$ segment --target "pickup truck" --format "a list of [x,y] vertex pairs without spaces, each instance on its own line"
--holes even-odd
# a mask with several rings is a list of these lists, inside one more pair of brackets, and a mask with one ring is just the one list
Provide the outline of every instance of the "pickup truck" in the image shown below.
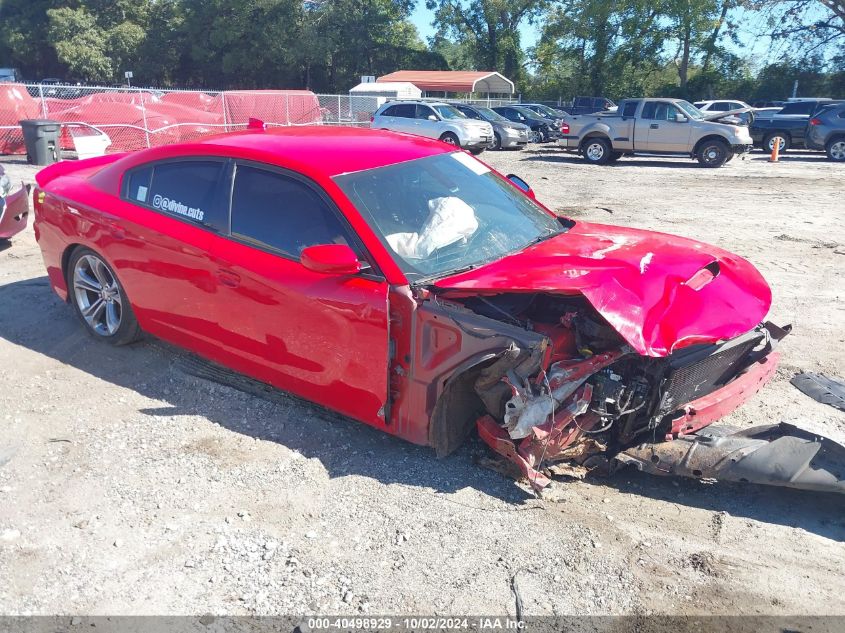
[[749,130],[755,145],[766,152],[772,152],[774,138],[780,138],[779,152],[782,153],[790,149],[796,149],[807,148],[805,141],[809,120],[824,108],[838,103],[829,99],[795,101],[788,103],[778,112],[770,118],[764,119],[756,119],[751,125]]
[[566,150],[579,152],[588,162],[595,164],[609,164],[626,155],[638,154],[690,156],[706,167],[720,167],[737,155],[744,155],[752,149],[752,140],[746,127],[717,120],[743,113],[747,108],[725,112],[703,113],[684,100],[664,98],[623,99],[615,112],[590,115],[573,116],[568,119],[569,131],[558,143]]

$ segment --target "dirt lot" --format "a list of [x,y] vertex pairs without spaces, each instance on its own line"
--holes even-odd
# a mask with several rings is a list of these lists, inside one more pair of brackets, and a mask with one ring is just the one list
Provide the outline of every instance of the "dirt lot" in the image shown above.
[[[627,471],[608,481],[556,482],[544,500],[535,499],[516,483],[473,462],[484,450],[476,440],[448,459],[295,401],[270,402],[183,374],[173,349],[153,341],[115,350],[92,341],[49,288],[31,228],[0,256],[0,614],[330,613],[515,614],[511,578],[516,572],[525,614],[844,614],[845,498],[759,487],[665,480]],[[574,217],[672,232],[722,245],[757,264],[774,289],[773,321],[795,325],[783,345],[784,361],[775,381],[727,421],[745,425],[797,419],[823,426],[830,433],[845,433],[845,414],[811,400],[789,385],[789,377],[802,368],[845,377],[845,169],[816,154],[789,154],[776,166],[760,155],[707,171],[686,160],[625,159],[613,167],[591,167],[552,148],[518,153],[487,153],[482,157],[502,172],[515,172],[530,182],[543,202]],[[3,161],[11,175],[33,178],[34,170],[11,158]]]

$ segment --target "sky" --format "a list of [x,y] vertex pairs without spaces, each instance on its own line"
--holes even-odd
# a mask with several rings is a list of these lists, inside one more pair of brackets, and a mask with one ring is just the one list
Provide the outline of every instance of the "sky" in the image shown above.
[[[759,14],[746,12],[735,16],[740,23],[740,39],[742,44],[741,48],[728,43],[728,48],[738,55],[746,56],[761,66],[769,59],[769,39],[756,36],[763,29],[763,21]],[[434,13],[426,8],[424,0],[418,0],[416,7],[411,17],[412,23],[416,26],[423,41],[428,42],[428,38],[434,34],[435,30],[431,25]],[[540,33],[539,25],[532,25],[525,23],[520,27],[521,42],[524,49],[536,44]]]

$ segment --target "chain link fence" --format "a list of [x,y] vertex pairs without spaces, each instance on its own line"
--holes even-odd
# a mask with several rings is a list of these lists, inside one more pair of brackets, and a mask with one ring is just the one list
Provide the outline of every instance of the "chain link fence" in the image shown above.
[[[86,124],[105,132],[111,141],[109,151],[127,151],[194,140],[207,135],[245,129],[251,119],[259,119],[269,126],[320,125],[341,125],[368,126],[375,111],[390,98],[369,96],[316,94],[305,90],[271,90],[211,91],[47,84],[0,84],[0,154],[25,153],[19,121],[23,119],[50,119],[65,124]],[[492,107],[516,101],[499,99],[449,99]],[[65,127],[62,140],[63,149],[73,149],[73,140]]]

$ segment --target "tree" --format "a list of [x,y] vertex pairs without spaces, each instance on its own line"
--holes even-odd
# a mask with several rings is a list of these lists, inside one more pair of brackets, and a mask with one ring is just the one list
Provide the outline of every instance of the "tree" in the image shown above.
[[481,70],[499,71],[514,82],[520,80],[523,75],[524,54],[520,44],[519,27],[526,22],[532,22],[546,5],[546,0],[427,0],[426,6],[435,12],[434,24],[439,29],[434,39],[452,36],[459,45],[467,45],[475,64],[475,68]]
[[644,93],[648,84],[661,69],[661,53],[668,36],[667,29],[661,26],[662,7],[648,0],[626,0],[611,2],[603,0],[559,0],[546,16],[540,40],[534,52],[539,74],[553,76],[560,92],[570,96],[577,94],[624,96]]
[[53,44],[59,61],[65,65],[73,76],[89,81],[100,82],[109,82],[113,80],[114,70],[112,60],[107,53],[107,39],[105,31],[97,25],[95,17],[82,8],[75,9],[65,8],[47,10],[49,23],[48,35]]

